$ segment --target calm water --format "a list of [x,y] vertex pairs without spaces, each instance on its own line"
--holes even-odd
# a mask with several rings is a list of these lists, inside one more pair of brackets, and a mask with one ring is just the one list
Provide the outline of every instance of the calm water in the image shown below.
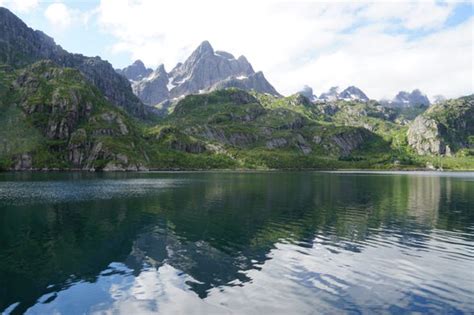
[[410,174],[356,173],[310,173],[160,173],[138,174],[0,174],[0,310],[6,313],[49,314],[119,313],[124,314],[164,313],[241,314],[399,313],[416,312],[461,314],[474,313],[474,173],[414,173]]

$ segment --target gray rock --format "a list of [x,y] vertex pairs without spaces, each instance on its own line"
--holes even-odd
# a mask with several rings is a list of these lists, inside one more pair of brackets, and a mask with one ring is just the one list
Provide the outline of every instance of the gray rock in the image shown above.
[[80,54],[73,54],[66,51],[60,46],[55,44],[54,40],[43,33],[32,29],[6,8],[0,7],[0,63],[5,63],[17,67],[24,67],[40,60],[47,59],[51,60],[56,64],[63,67],[69,67],[77,69],[82,72],[86,79],[100,90],[107,99],[114,105],[124,109],[131,114],[137,117],[146,118],[150,113],[134,94],[128,81],[125,77],[117,73],[109,63],[98,57],[87,57]]
[[371,137],[371,133],[367,130],[360,128],[356,129],[352,129],[348,131],[340,133],[335,135],[330,138],[330,144],[337,147],[341,156],[347,156],[351,154],[354,150],[358,148]]
[[288,141],[284,138],[273,138],[275,139],[271,139],[266,142],[266,147],[269,149],[274,149],[284,147],[288,145]]
[[133,64],[127,67],[120,70],[115,70],[120,74],[121,74],[127,78],[129,80],[134,81],[138,81],[150,75],[153,71],[152,69],[146,68],[142,61],[140,60],[136,60]]
[[404,108],[416,106],[422,106],[426,107],[430,106],[430,102],[427,96],[418,89],[416,89],[411,92],[401,91],[395,96],[393,100],[389,101],[381,101],[381,104],[388,107]]
[[423,116],[418,116],[413,122],[410,127],[408,131],[408,141],[409,145],[413,147],[418,154],[423,155],[441,154],[442,155],[446,153],[447,146],[443,139],[443,135],[446,131],[443,125],[437,123],[434,119],[430,119]]
[[365,93],[360,89],[354,86],[350,86],[344,90],[339,94],[339,98],[344,100],[351,101],[358,101],[365,102],[369,101],[369,99]]
[[409,145],[420,155],[451,155],[460,149],[472,147],[472,140],[474,137],[474,95],[463,97],[434,104],[426,111],[415,119],[410,126],[407,135]]
[[326,92],[321,94],[317,100],[324,102],[333,102],[339,100],[352,101],[367,102],[370,100],[365,93],[360,89],[354,86],[349,86],[341,92],[339,92],[339,87],[332,87]]
[[257,91],[257,92],[269,94],[273,96],[279,97],[281,96],[275,89],[266,79],[261,71],[256,73],[248,76],[241,76],[237,77],[233,76],[218,82],[205,91],[210,91],[227,88],[232,88],[230,87],[241,89],[247,91]]
[[312,101],[318,98],[313,94],[313,89],[307,85],[306,85],[301,89],[303,90],[296,92],[299,94],[305,97],[309,100]]
[[19,171],[20,170],[31,170],[32,168],[32,158],[30,153],[24,153],[22,154],[21,154],[17,157],[14,169],[15,170]]
[[164,65],[160,65],[159,67],[148,76],[144,78],[140,81],[132,83],[132,87],[135,94],[142,100],[145,105],[154,106],[164,101],[168,100],[170,95],[168,88],[169,80],[168,75],[165,70]]
[[254,74],[254,70],[246,58],[242,56],[237,59],[231,57],[232,55],[223,52],[215,53],[212,47],[208,41],[203,41],[198,47],[183,64],[178,64],[170,73],[171,82],[174,86],[170,91],[170,97],[175,98],[181,96],[200,92],[208,89],[216,83],[233,76],[237,77],[242,76],[249,76]]

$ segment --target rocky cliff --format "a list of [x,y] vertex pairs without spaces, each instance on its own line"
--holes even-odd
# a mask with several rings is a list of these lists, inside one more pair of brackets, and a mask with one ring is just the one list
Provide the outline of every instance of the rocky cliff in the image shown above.
[[145,67],[144,63],[140,60],[136,60],[133,64],[123,69],[117,69],[116,71],[120,74],[121,74],[131,81],[138,81],[150,75],[153,71],[152,69],[146,68]]
[[0,128],[0,138],[2,142],[0,149],[0,158],[3,168],[19,170],[67,168],[72,169],[97,170],[97,169],[112,170],[126,169],[135,170],[143,168],[146,158],[141,146],[137,128],[126,114],[112,106],[95,87],[90,84],[79,71],[71,68],[60,68],[50,61],[41,61],[21,70],[7,72],[3,70],[0,74],[4,85],[9,88],[2,95],[1,110],[8,113],[8,117],[2,121]]
[[203,41],[184,63],[178,63],[168,74],[162,66],[146,76],[145,67],[136,63],[126,68],[118,71],[132,81],[133,91],[146,104],[152,106],[169,101],[175,101],[187,95],[203,93],[219,89],[234,87],[249,91],[253,90],[262,93],[267,93],[276,96],[281,96],[266,79],[262,72],[255,72],[252,66],[243,55],[236,59],[232,54],[222,51],[214,51],[209,42]]
[[471,148],[474,144],[474,96],[472,95],[457,99],[441,102],[433,105],[425,112],[414,120],[408,131],[408,143],[419,155],[451,155],[455,152],[464,148]]
[[0,7],[0,63],[7,64],[17,68],[21,68],[37,61],[45,59],[52,60],[56,65],[78,69],[90,83],[97,87],[112,104],[125,110],[136,117],[146,118],[150,113],[133,93],[130,84],[126,78],[118,74],[108,62],[103,60],[98,57],[88,57],[78,54],[71,54],[55,44],[54,40],[40,31],[36,31],[30,28],[22,21],[7,9]]

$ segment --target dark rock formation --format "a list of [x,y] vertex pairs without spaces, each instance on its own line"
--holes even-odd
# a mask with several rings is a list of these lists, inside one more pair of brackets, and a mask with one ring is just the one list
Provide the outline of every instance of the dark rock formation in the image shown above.
[[446,101],[432,105],[428,110],[414,120],[408,131],[408,143],[419,155],[449,155],[463,148],[471,148],[474,144],[474,95]]
[[98,88],[111,103],[119,107],[124,109],[133,115],[141,118],[145,118],[149,112],[145,108],[138,98],[134,95],[127,79],[116,72],[111,65],[111,64],[97,57],[88,57],[78,54],[73,54],[66,51],[59,46],[55,44],[54,40],[40,31],[36,31],[30,28],[22,21],[7,9],[0,7],[0,63],[5,63],[20,68],[28,65],[40,60],[47,59],[51,60],[56,64],[63,67],[69,67],[77,69],[83,74],[88,81]]
[[153,71],[152,69],[146,68],[142,61],[140,60],[136,60],[133,64],[123,69],[116,70],[116,71],[124,76],[129,80],[133,81],[137,81],[142,79],[150,75]]

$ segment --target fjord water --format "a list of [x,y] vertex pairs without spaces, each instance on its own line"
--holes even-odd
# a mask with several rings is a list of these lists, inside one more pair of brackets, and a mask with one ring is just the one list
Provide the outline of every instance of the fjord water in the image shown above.
[[243,314],[385,313],[423,312],[436,313],[473,313],[474,307],[474,173],[327,173],[321,172],[217,173],[135,173],[113,174],[55,173],[0,173],[0,310],[6,313],[51,314],[117,313],[128,314],[164,313]]

